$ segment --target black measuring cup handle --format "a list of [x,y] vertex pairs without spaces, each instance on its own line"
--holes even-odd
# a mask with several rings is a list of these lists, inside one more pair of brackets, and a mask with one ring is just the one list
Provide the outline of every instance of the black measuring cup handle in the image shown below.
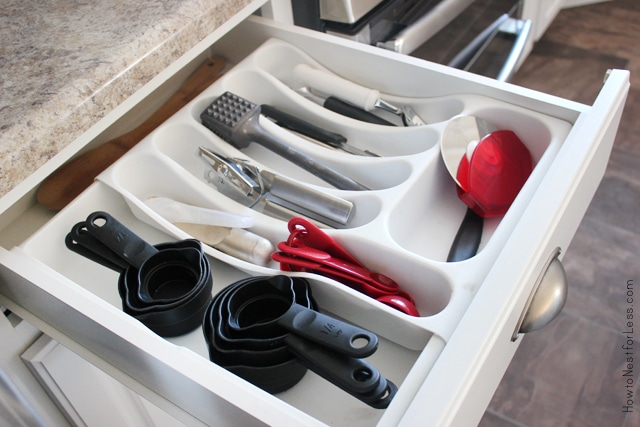
[[112,251],[93,236],[87,232],[85,223],[84,221],[74,225],[69,233],[65,236],[65,244],[68,249],[82,256],[103,266],[111,269],[117,272],[121,273],[127,269],[128,263]]
[[139,269],[145,261],[158,252],[156,248],[146,242],[125,226],[106,212],[98,211],[89,215],[85,222],[87,230],[91,234],[132,266]]
[[330,382],[353,396],[375,408],[383,409],[388,406],[397,391],[397,387],[393,383],[382,376],[377,368],[364,360],[344,355],[295,335],[289,334],[285,339],[285,343],[289,349],[300,363]]
[[276,323],[297,335],[305,338],[346,355],[359,358],[370,356],[377,350],[378,342],[378,336],[366,330],[323,314],[293,302],[289,309],[279,318]]

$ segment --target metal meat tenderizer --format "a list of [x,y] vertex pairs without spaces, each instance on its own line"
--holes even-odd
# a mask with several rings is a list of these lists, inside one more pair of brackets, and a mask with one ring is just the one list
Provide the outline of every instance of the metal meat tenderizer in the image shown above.
[[361,184],[325,165],[314,158],[269,134],[259,125],[260,106],[239,96],[227,91],[212,102],[212,104],[203,111],[200,117],[203,124],[221,138],[239,149],[246,148],[253,142],[257,143],[292,162],[337,188],[344,190],[364,191],[369,189]]

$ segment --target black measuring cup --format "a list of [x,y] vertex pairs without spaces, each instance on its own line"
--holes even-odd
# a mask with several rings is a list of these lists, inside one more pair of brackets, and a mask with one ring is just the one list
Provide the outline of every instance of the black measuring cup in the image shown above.
[[212,284],[210,264],[198,241],[192,239],[160,244],[153,246],[146,242],[106,212],[97,211],[89,215],[86,220],[75,225],[65,239],[66,246],[73,251],[120,273],[118,288],[124,311],[141,321],[152,330],[162,336],[175,336],[184,334],[198,327],[211,297]]
[[[368,357],[376,351],[379,337],[370,332],[330,317],[296,301],[297,292],[291,277],[279,275],[261,281],[259,286],[242,286],[236,289],[233,296],[228,302],[228,312],[227,325],[236,337],[264,337],[261,342],[267,339],[269,347],[280,341],[291,333],[298,335],[334,350],[353,357]],[[304,300],[308,299],[306,289],[302,293]]]
[[280,275],[271,277],[255,277],[235,282],[216,295],[205,313],[203,328],[211,360],[271,393],[284,391],[299,382],[308,368],[364,402],[376,408],[386,408],[396,391],[395,385],[384,378],[374,366],[361,359],[374,353],[377,348],[378,340],[375,334],[318,312],[307,280]]
[[[203,324],[203,331],[208,348],[210,360],[263,389],[274,394],[287,390],[299,382],[306,373],[307,368],[299,363],[286,346],[276,341],[271,341],[265,338],[282,339],[286,333],[276,334],[270,337],[260,336],[253,337],[247,336],[240,337],[235,335],[233,330],[229,329],[229,319],[233,314],[229,309],[236,290],[263,278],[251,278],[233,283],[216,294],[205,312]],[[293,286],[300,288],[296,294],[296,302],[306,307],[315,308],[316,304],[310,293],[304,292],[304,283],[298,280],[294,280]],[[271,342],[276,345],[270,346]]]

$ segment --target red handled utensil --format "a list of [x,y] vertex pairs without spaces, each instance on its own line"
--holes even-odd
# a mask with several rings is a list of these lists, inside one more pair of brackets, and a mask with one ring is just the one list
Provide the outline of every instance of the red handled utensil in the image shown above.
[[401,291],[397,283],[383,274],[370,271],[359,261],[343,248],[332,238],[308,220],[296,217],[290,220],[288,225],[290,233],[288,240],[277,245],[280,252],[273,253],[271,258],[280,263],[282,271],[310,272],[334,279],[402,312],[414,316],[420,315],[411,296],[405,292]]
[[473,116],[459,116],[450,120],[445,129],[440,143],[441,153],[445,166],[456,183],[458,197],[469,207],[452,245],[447,260],[449,262],[461,261],[473,257],[477,252],[481,241],[484,219],[504,215],[531,173],[533,166],[531,156],[527,148],[514,132],[507,130],[499,130],[483,119]]

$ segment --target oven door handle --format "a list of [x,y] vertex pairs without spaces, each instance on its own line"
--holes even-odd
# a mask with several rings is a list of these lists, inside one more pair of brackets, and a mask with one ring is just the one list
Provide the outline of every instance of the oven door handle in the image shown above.
[[[468,69],[498,33],[512,34],[516,37],[512,48],[496,79],[502,81],[509,81],[517,69],[525,51],[532,27],[532,21],[513,18],[508,14],[504,14],[483,31],[450,62],[449,66],[461,69]],[[474,0],[443,0],[432,10],[409,27],[400,32],[395,38],[382,42],[378,42],[376,46],[405,54],[409,54],[434,35],[461,13],[471,4]]]
[[467,70],[472,66],[476,59],[485,49],[498,33],[502,25],[509,19],[509,15],[506,13],[501,16],[478,35],[453,58],[448,64],[450,67]]
[[443,28],[471,4],[474,0],[441,0],[430,12],[426,14],[409,27],[403,30],[395,37],[387,41],[377,43],[378,47],[406,54],[410,53]]
[[448,66],[459,69],[469,70],[478,58],[495,37],[498,33],[511,34],[515,36],[515,40],[507,58],[496,78],[498,81],[509,81],[515,72],[522,57],[527,44],[528,39],[531,33],[532,24],[532,20],[520,20],[510,17],[505,13],[479,34],[448,63]]
[[[531,33],[532,25],[531,19],[525,20],[519,20],[511,18],[504,23],[507,25],[517,34],[514,44],[501,70],[496,79],[500,81],[509,81],[515,72],[523,55],[528,40]],[[505,32],[503,24],[501,31]]]

